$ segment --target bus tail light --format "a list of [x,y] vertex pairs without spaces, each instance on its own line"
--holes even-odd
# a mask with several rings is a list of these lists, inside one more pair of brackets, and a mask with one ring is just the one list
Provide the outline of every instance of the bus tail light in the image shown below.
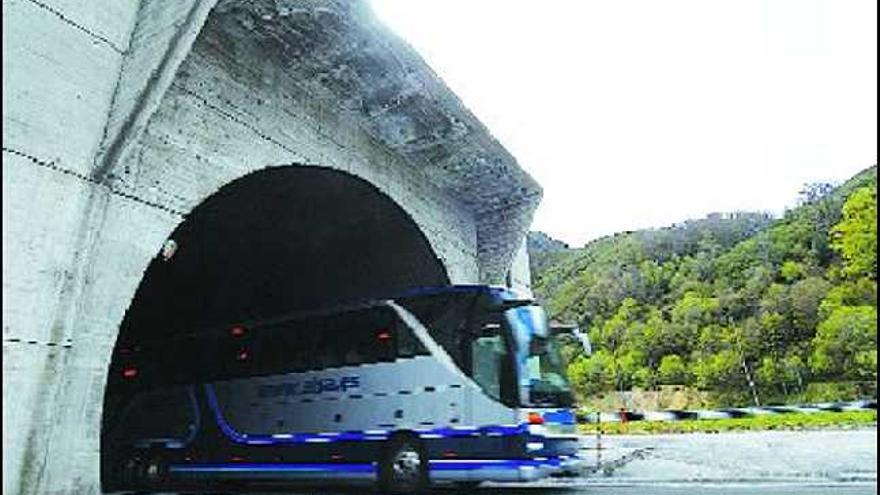
[[232,327],[230,331],[231,335],[236,337],[244,335],[246,333],[246,329],[242,326],[238,325],[233,327]]
[[136,368],[125,368],[122,373],[123,377],[127,379],[131,379],[135,378],[138,374],[138,369]]
[[533,425],[544,425],[545,421],[542,415],[538,413],[533,412],[528,413],[527,422]]

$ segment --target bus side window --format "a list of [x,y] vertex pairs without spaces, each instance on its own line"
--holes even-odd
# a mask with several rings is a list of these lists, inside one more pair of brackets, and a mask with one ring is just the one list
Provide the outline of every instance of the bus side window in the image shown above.
[[321,334],[326,331],[326,325],[320,320],[314,321],[304,321],[296,322],[292,328],[288,328],[284,330],[284,348],[290,350],[291,355],[290,359],[293,368],[301,372],[320,368],[319,361],[318,345],[320,344]]
[[450,295],[439,295],[401,300],[401,304],[415,315],[429,331],[430,336],[442,346],[460,368],[467,369],[466,364],[469,356],[468,341],[466,326],[468,322],[469,313],[475,296],[471,294],[454,294]]
[[334,333],[338,336],[335,342],[340,348],[345,365],[353,366],[381,362],[392,362],[396,357],[396,332],[394,315],[389,309],[382,307],[377,307],[343,314],[336,319],[338,328]]
[[219,335],[215,356],[211,361],[213,362],[212,371],[213,378],[234,378],[246,376],[251,373],[251,365],[254,361],[254,329],[248,329],[242,334],[234,334],[229,330]]
[[279,336],[277,353],[281,354],[282,369],[289,369],[298,372],[302,372],[310,369],[312,365],[313,347],[314,339],[307,336],[307,331],[303,329],[301,325],[290,328],[283,328]]
[[408,325],[397,318],[395,322],[397,347],[397,356],[401,358],[411,358],[430,354],[422,342],[418,340],[413,331]]
[[316,366],[314,350],[317,329],[316,325],[307,324],[295,321],[287,321],[260,328],[257,335],[258,345],[256,346],[257,368],[253,373],[261,375],[308,371]]
[[339,326],[339,320],[335,320],[331,324],[317,326],[307,325],[304,331],[314,342],[313,360],[309,363],[311,369],[319,369],[335,367],[343,365],[343,357],[344,349],[338,333]]
[[326,331],[333,335],[333,341],[337,350],[341,357],[343,365],[350,366],[361,364],[363,360],[361,353],[362,349],[360,343],[360,333],[357,318],[350,312],[346,312],[330,318],[328,327]]
[[481,326],[480,334],[474,337],[471,343],[470,359],[471,363],[471,376],[489,396],[508,406],[515,407],[518,402],[516,392],[516,383],[513,365],[500,325],[493,323],[488,323]]
[[374,355],[374,362],[393,362],[397,356],[397,341],[399,337],[399,329],[401,326],[396,314],[388,308],[383,307],[374,309],[370,319],[372,327],[370,334],[370,345],[375,350]]

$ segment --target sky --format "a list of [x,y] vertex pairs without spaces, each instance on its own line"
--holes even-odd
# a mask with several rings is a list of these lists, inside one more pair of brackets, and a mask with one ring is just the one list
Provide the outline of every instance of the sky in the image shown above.
[[380,19],[415,48],[442,79],[545,190],[532,227],[574,246],[614,232],[667,225],[713,212],[760,210],[779,214],[794,204],[803,183],[822,181],[839,183],[877,161],[877,4],[868,0],[541,0],[369,0]]

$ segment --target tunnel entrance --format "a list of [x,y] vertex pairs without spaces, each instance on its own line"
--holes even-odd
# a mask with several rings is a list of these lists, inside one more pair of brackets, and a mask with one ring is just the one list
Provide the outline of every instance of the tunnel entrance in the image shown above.
[[167,252],[158,254],[149,265],[121,326],[119,340],[137,340],[138,334],[146,332],[152,337],[282,314],[293,311],[329,305],[338,302],[389,294],[409,286],[448,284],[446,271],[417,225],[401,207],[367,181],[337,170],[315,167],[293,166],[264,169],[228,184],[196,208],[173,233]]
[[[123,346],[136,345],[139,341],[169,338],[176,334],[206,331],[238,322],[275,317],[300,310],[330,306],[337,303],[392,294],[413,286],[441,285],[450,283],[445,269],[417,224],[398,204],[367,181],[333,169],[308,166],[287,166],[264,169],[229,183],[194,209],[172,234],[169,241],[150,263],[121,324],[114,354]],[[111,375],[105,392],[102,428],[102,459],[113,455],[108,450],[107,433],[115,428],[127,398],[115,392]]]

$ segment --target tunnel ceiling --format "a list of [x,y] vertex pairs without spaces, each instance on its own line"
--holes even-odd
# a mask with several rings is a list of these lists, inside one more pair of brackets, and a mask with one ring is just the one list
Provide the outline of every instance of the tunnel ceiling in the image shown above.
[[172,235],[178,249],[167,262],[159,253],[149,266],[123,322],[120,341],[159,337],[179,332],[206,329],[235,322],[281,315],[295,310],[324,306],[337,302],[389,294],[406,287],[449,283],[446,272],[419,228],[399,206],[366,181],[326,168],[293,166],[265,169],[230,183],[195,209]]

